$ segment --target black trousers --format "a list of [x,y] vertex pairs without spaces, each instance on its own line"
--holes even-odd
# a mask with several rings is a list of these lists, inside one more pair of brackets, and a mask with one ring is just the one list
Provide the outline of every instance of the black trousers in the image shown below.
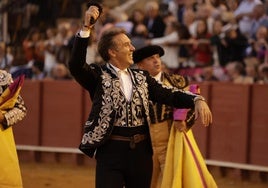
[[96,158],[97,162],[96,169],[96,188],[123,188],[125,185],[125,188],[150,188],[152,173],[152,156],[150,139],[149,138],[136,144],[136,148],[131,149],[128,141],[109,140],[102,146],[97,149]]

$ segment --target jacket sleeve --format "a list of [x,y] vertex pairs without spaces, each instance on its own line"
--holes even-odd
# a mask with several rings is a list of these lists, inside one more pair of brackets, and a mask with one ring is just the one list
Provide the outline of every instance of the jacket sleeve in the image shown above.
[[94,95],[94,91],[97,85],[97,78],[98,80],[100,74],[100,70],[98,65],[93,63],[93,64],[88,65],[86,62],[86,58],[88,42],[89,38],[82,38],[77,34],[74,40],[74,43],[69,63],[69,68],[70,72],[76,81],[84,88],[89,91],[91,96]]
[[[190,109],[185,109],[185,108],[183,109],[175,108],[173,112],[173,119],[176,120],[186,120],[187,116],[187,114]],[[196,94],[200,94],[200,90],[198,85],[194,84],[193,84],[189,86],[189,91]]]
[[3,123],[2,124],[3,128],[6,129],[11,126],[15,125],[16,124],[23,119],[26,115],[27,110],[26,109],[23,98],[19,95],[16,102],[14,107],[7,111],[4,115],[5,119]]
[[149,95],[149,99],[153,101],[154,102],[165,104],[172,107],[179,108],[194,108],[194,99],[197,95],[188,91],[186,91],[172,87],[165,86],[157,82],[154,78],[150,77],[148,72],[145,71],[145,73],[148,85]]

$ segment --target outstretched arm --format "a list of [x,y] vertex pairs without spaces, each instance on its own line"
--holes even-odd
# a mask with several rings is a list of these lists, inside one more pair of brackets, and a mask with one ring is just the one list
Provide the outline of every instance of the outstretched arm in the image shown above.
[[[174,109],[173,116],[175,123],[174,121],[174,125],[178,131],[187,131],[188,128],[189,130],[189,123],[193,124],[196,119],[200,116],[202,124],[206,126],[208,126],[211,122],[212,124],[212,116],[210,110],[207,105],[203,98],[204,97],[198,96],[199,97],[194,99],[195,103],[195,108],[194,112],[192,109],[190,112],[190,114],[188,114],[190,109]],[[200,90],[198,85],[197,85],[194,84],[189,86],[189,91],[196,94],[200,94]],[[199,104],[200,101],[204,101],[200,103]],[[187,115],[189,116],[187,119]],[[191,116],[195,116],[195,120],[194,117]]]

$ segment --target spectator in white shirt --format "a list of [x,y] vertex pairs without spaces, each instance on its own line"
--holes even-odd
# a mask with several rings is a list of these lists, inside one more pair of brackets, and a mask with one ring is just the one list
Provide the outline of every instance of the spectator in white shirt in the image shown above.
[[179,46],[177,45],[172,45],[173,43],[177,44],[179,40],[178,30],[180,26],[180,24],[176,21],[170,21],[166,23],[166,27],[165,34],[163,37],[155,38],[150,40],[149,43],[153,45],[159,45],[164,49],[165,53],[161,58],[162,60],[171,71],[175,71],[179,66],[178,57],[179,59]]
[[252,17],[252,12],[254,7],[259,4],[261,4],[263,3],[259,0],[245,0],[241,1],[237,8],[234,12],[235,17],[238,23],[241,33],[248,37],[249,37],[253,20],[251,17]]

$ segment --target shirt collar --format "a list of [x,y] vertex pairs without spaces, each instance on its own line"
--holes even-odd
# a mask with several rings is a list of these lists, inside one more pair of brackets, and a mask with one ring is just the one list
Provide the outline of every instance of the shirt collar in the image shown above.
[[158,81],[161,81],[161,78],[162,72],[159,72],[155,77],[154,75],[154,79]]
[[127,72],[127,69],[122,70],[118,68],[110,63],[109,64],[118,74],[119,71],[123,71]]

